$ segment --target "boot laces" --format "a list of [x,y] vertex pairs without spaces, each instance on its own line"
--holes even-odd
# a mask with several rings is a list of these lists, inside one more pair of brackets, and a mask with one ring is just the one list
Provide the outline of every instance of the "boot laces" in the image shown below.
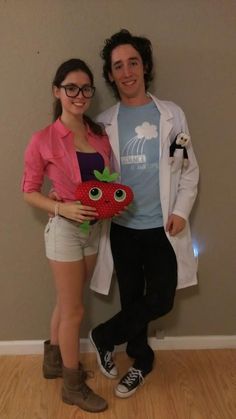
[[86,398],[90,395],[89,394],[93,392],[91,388],[88,386],[87,385],[84,381],[82,386],[81,384],[80,390],[82,394],[84,399],[88,399]]
[[85,379],[89,379],[94,378],[94,372],[93,370],[89,370],[85,369],[84,371],[84,375]]
[[133,367],[131,367],[128,372],[126,376],[122,381],[122,384],[124,384],[128,386],[128,387],[132,385],[137,379],[138,377],[140,385],[141,384],[144,384],[144,379],[141,370],[137,369],[136,369]]
[[89,379],[94,378],[94,371],[85,369],[84,368],[80,368],[81,373],[84,380],[85,380]]

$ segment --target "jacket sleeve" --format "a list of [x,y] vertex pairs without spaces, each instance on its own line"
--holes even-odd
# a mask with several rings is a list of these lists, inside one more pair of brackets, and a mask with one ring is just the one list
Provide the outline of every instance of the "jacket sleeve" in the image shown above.
[[[189,216],[191,211],[195,200],[197,195],[197,188],[199,177],[199,169],[198,164],[196,159],[191,140],[187,149],[189,162],[187,167],[182,166],[180,175],[177,187],[176,199],[174,204],[172,213],[180,216],[186,220]],[[181,131],[189,134],[189,132],[186,119],[183,111],[179,107],[181,127]]]
[[25,151],[24,158],[24,171],[21,186],[22,191],[30,193],[35,191],[39,192],[43,183],[44,178],[45,166],[45,162],[41,154],[38,139],[36,135],[33,136]]

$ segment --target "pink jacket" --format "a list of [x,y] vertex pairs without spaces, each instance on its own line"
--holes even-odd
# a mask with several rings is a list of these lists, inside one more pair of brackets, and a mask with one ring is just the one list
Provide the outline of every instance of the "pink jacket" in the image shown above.
[[[29,192],[40,191],[44,180],[45,175],[51,180],[53,188],[63,201],[75,200],[74,194],[77,186],[81,181],[81,176],[78,162],[73,142],[73,133],[61,123],[59,118],[55,122],[44,129],[34,133],[25,151],[24,168],[24,173],[22,181],[22,188],[23,192]],[[87,126],[88,132],[88,142],[95,150],[101,154],[104,159],[104,164],[109,167],[111,149],[107,135],[99,136],[95,134]]]

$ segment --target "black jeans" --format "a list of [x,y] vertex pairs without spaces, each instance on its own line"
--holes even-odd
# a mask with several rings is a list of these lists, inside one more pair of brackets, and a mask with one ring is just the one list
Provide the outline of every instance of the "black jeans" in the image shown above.
[[169,312],[173,306],[175,293],[177,282],[177,265],[175,253],[165,233],[164,228],[157,228],[142,230],[137,230],[124,227],[112,223],[111,232],[111,244],[115,268],[118,280],[121,304],[121,311],[109,320],[98,327],[101,333],[102,341],[108,349],[112,351],[116,345],[127,342],[127,354],[134,359],[134,367],[142,370],[144,375],[151,371],[154,358],[154,354],[147,341],[147,328],[149,322]]

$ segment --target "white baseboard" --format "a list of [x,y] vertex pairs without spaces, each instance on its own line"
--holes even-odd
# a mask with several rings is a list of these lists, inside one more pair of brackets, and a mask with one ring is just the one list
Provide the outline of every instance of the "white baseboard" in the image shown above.
[[[149,342],[153,350],[180,350],[209,349],[236,349],[236,336],[232,335],[233,336],[215,335],[217,336],[210,335],[212,336],[194,336],[172,337],[165,337],[162,339],[158,339],[154,337],[149,338]],[[24,355],[43,354],[43,340],[24,340],[22,341],[0,341],[0,355]],[[82,353],[90,352],[94,352],[92,345],[88,339],[80,339],[80,349]],[[117,351],[124,351],[125,345],[120,345],[117,349]]]
[[155,350],[184,350],[207,349],[236,349],[236,335],[211,335],[209,336],[193,336],[171,337],[166,337],[162,339],[150,338],[150,346]]

